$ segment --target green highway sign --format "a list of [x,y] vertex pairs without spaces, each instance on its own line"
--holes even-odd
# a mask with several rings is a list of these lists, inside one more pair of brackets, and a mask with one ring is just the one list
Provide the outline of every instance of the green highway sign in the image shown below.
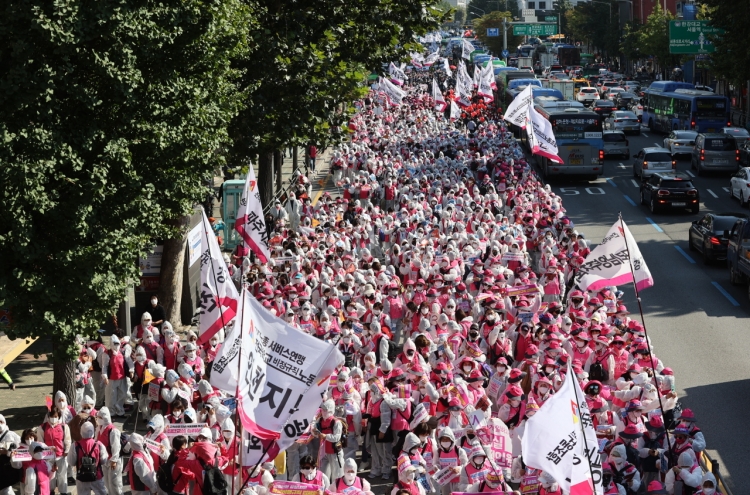
[[557,17],[556,15],[552,15],[550,16],[545,16],[544,18],[544,22],[557,22]]
[[712,27],[707,20],[677,20],[673,21],[669,21],[669,52],[673,54],[705,54],[715,52],[715,47],[709,37],[716,35],[720,35],[724,33],[723,29]]
[[539,23],[535,24],[523,24],[513,25],[513,35],[541,36],[554,35],[558,33],[557,26],[556,24],[542,24]]

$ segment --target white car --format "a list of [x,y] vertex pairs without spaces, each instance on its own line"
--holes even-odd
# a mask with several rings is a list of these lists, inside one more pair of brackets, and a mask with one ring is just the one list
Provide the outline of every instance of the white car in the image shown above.
[[673,156],[680,154],[688,154],[692,153],[696,138],[698,133],[696,131],[684,130],[677,130],[671,132],[664,140],[664,148],[668,149]]
[[585,87],[580,89],[576,97],[577,101],[583,103],[584,105],[589,104],[593,104],[595,101],[601,99],[597,89],[592,87]]
[[730,182],[730,193],[731,197],[738,198],[741,206],[745,206],[750,198],[750,167],[744,167],[731,177]]

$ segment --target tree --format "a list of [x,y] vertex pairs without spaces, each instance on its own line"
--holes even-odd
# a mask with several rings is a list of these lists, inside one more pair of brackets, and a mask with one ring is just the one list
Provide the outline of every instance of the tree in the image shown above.
[[[331,132],[344,126],[353,111],[352,102],[367,93],[366,76],[372,70],[380,70],[383,63],[405,59],[410,51],[421,50],[416,38],[436,29],[447,19],[447,13],[440,10],[440,0],[420,0],[413,2],[390,0],[340,2],[332,0],[301,0],[295,3],[260,0],[261,8],[258,13],[263,30],[248,29],[247,34],[255,50],[251,57],[236,62],[245,71],[240,85],[248,97],[246,106],[232,122],[231,131],[233,142],[230,152],[233,163],[242,164],[255,154],[263,155],[285,146],[304,145],[312,141],[321,147],[342,135]],[[270,195],[265,188],[269,159],[259,162],[258,178],[262,201],[267,202]]]
[[454,17],[454,22],[460,25],[461,25],[465,22],[466,18],[466,10],[462,8],[458,8],[455,10]]
[[[715,53],[711,54],[712,66],[717,74],[724,77],[736,87],[743,87],[750,78],[750,54],[747,49],[746,36],[747,30],[750,23],[750,10],[737,4],[729,4],[716,0],[706,0],[704,5],[699,10],[699,18],[710,18],[712,26],[724,29],[725,33],[712,41],[715,45]],[[747,2],[742,3],[747,7]]]
[[564,34],[568,34],[568,26],[567,13],[572,10],[572,5],[570,0],[554,0],[553,7],[554,13],[558,16],[559,22],[560,33]]
[[[510,12],[501,12],[496,11],[473,20],[475,32],[478,39],[484,43],[497,57],[503,52],[503,39],[502,35],[503,29],[503,19],[511,20]],[[509,30],[507,39],[508,43],[508,47],[514,47],[522,42],[523,37],[512,35],[512,31]],[[500,35],[496,37],[487,37],[487,28],[498,28]]]
[[471,20],[493,12],[505,12],[510,13],[510,20],[511,20],[520,16],[518,5],[516,0],[471,0],[468,5],[467,10],[468,20]]
[[617,55],[620,51],[618,11],[614,2],[611,9],[606,4],[598,3],[580,2],[572,9],[567,11],[566,18],[568,33],[573,35],[576,40],[584,41],[589,45],[604,51],[608,57]]
[[11,338],[53,337],[54,384],[73,398],[73,359],[76,355],[75,335],[93,336],[124,296],[126,287],[140,276],[135,261],[156,238],[180,237],[173,224],[206,195],[205,182],[223,161],[219,151],[228,145],[227,125],[242,103],[236,82],[239,75],[231,60],[247,56],[246,29],[258,27],[248,5],[235,0],[163,0],[159,2],[58,0],[54,2],[6,2],[0,9],[0,46],[14,48],[0,51],[0,163],[0,181],[5,192],[0,199],[0,258],[0,305],[12,309],[13,321],[7,332]]
[[655,59],[660,65],[665,77],[668,76],[666,72],[674,62],[675,57],[669,53],[669,44],[668,21],[674,19],[674,15],[669,12],[665,12],[658,3],[656,4],[653,11],[648,17],[645,24],[639,31],[639,47],[641,53],[646,54],[653,55]]

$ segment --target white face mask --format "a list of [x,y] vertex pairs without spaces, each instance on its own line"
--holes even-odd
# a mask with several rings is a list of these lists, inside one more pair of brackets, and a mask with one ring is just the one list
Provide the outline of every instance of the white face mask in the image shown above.
[[381,311],[379,310],[373,310],[373,315],[375,316],[379,316],[381,313]]
[[322,418],[324,419],[328,419],[332,417],[333,415],[333,413],[326,411],[322,411]]
[[154,299],[151,299],[151,304],[155,306],[157,305],[158,301],[155,297]]
[[547,374],[551,374],[553,373],[555,368],[553,367],[547,367],[546,366],[545,371]]
[[183,411],[181,410],[176,410],[172,412],[172,414],[175,418],[179,418],[183,413]]
[[48,422],[49,422],[50,425],[57,425],[59,422],[59,418],[55,417],[54,418],[50,417]]
[[304,475],[307,480],[311,480],[315,477],[315,473],[316,469],[314,468],[312,469],[301,469],[300,472]]
[[414,471],[410,471],[406,473],[405,473],[404,477],[406,482],[413,482],[415,478],[415,473]]
[[196,358],[196,351],[188,351],[186,354],[187,358],[192,360]]
[[612,462],[613,462],[618,469],[619,470],[621,466],[625,463],[625,459],[618,457],[611,457]]
[[353,481],[354,483],[356,477],[356,473],[347,472],[344,475],[345,482],[348,484],[353,484]]
[[498,366],[496,369],[498,373],[505,373],[506,369],[506,367],[502,366]]
[[452,446],[452,442],[448,441],[441,441],[440,444],[443,449],[448,449]]
[[549,391],[549,387],[545,386],[540,386],[539,389],[540,394],[544,395],[545,394]]
[[33,458],[36,460],[42,460],[43,456],[43,452],[38,452],[33,454]]
[[223,434],[224,439],[228,441],[231,440],[234,435],[232,432],[225,431]]
[[88,407],[83,407],[81,412],[88,414],[90,414],[92,410],[92,408]]
[[716,491],[715,488],[703,488],[703,491],[702,491],[704,495],[714,495],[715,491]]
[[422,308],[421,311],[422,314],[425,315],[429,312],[429,308]]
[[218,339],[211,339],[210,342],[211,346],[215,346],[214,347],[218,345]]
[[463,370],[465,373],[469,373],[471,372],[473,368],[470,366],[465,366],[464,365]]

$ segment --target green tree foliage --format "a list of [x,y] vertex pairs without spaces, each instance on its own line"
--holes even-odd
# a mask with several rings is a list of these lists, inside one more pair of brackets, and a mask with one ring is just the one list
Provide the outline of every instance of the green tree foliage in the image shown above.
[[738,86],[743,86],[746,80],[750,80],[750,52],[747,48],[747,35],[750,24],[750,2],[746,0],[730,3],[719,0],[706,0],[699,10],[699,17],[710,18],[712,25],[725,30],[725,34],[713,40],[716,50],[711,56],[713,69],[719,74]]
[[[495,11],[473,20],[474,29],[477,37],[483,43],[497,56],[501,55],[503,48],[503,19],[512,20],[511,12],[501,12]],[[516,36],[512,34],[512,28],[509,28],[507,38],[508,48],[511,53],[515,53],[515,47],[523,41],[523,36]],[[499,36],[495,37],[487,37],[487,28],[499,28]]]
[[467,10],[468,20],[471,20],[493,12],[505,12],[510,14],[509,21],[520,16],[518,5],[516,0],[471,0],[468,5]]
[[231,60],[246,56],[245,30],[256,25],[247,5],[234,0],[109,1],[58,0],[54,2],[4,2],[0,10],[0,178],[3,187],[0,206],[0,305],[12,309],[13,324],[7,331],[10,337],[53,337],[55,362],[70,364],[75,334],[93,335],[123,298],[126,287],[140,276],[135,261],[154,239],[171,235],[164,223],[187,213],[206,193],[205,181],[222,161],[218,151],[229,142],[226,127],[241,103]]
[[567,10],[566,17],[567,29],[566,34],[571,34],[576,40],[583,41],[610,57],[615,56],[620,53],[620,44],[618,32],[619,16],[616,2],[595,3],[587,2],[579,2],[574,9]]
[[466,10],[462,8],[457,8],[459,9],[455,9],[454,17],[453,21],[459,24],[463,24],[465,22],[466,18]]
[[648,17],[646,22],[638,32],[638,45],[642,54],[652,55],[660,66],[665,72],[675,62],[676,58],[669,53],[669,44],[668,21],[674,19],[674,15],[667,11],[665,12],[658,3],[656,4],[653,11]]
[[554,14],[558,16],[560,27],[560,32],[564,34],[568,34],[568,12],[572,10],[572,5],[570,0],[554,0],[553,5]]

